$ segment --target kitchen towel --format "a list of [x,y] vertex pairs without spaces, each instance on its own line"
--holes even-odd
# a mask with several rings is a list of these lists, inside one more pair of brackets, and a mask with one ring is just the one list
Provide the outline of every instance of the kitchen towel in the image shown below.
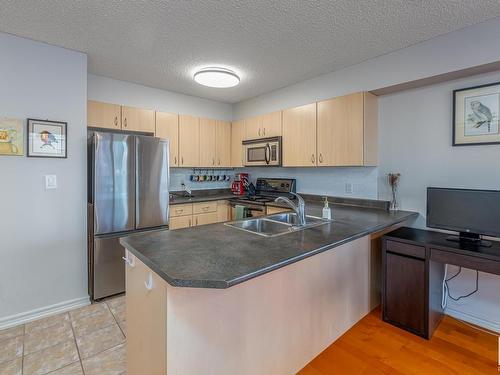
[[245,211],[246,207],[241,205],[235,205],[235,218],[236,220],[243,219],[245,216]]

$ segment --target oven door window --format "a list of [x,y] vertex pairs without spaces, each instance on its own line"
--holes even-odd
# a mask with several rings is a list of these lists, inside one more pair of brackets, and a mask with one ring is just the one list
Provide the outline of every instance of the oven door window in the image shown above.
[[264,146],[252,147],[247,149],[247,161],[250,162],[266,162],[266,145],[262,145]]

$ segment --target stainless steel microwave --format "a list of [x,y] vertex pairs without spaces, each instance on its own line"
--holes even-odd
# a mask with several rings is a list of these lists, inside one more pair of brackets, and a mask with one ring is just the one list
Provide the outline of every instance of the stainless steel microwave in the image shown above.
[[249,140],[245,140],[242,142],[244,150],[244,166],[282,166],[282,142],[281,137],[271,137],[273,138],[268,138]]

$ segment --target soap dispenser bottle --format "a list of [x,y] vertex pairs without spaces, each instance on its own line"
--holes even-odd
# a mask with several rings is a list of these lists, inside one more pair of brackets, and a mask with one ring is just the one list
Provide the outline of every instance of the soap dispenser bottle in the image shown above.
[[331,220],[332,216],[331,214],[331,210],[329,207],[328,197],[325,197],[324,206],[322,210],[322,218],[324,219]]

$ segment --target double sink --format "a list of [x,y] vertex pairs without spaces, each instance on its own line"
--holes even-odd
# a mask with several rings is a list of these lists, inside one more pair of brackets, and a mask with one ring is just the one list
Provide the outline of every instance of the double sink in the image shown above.
[[226,223],[224,225],[266,237],[273,237],[282,235],[326,224],[331,222],[331,220],[305,215],[306,221],[304,225],[299,225],[299,219],[296,213],[282,213],[253,219],[240,220]]

